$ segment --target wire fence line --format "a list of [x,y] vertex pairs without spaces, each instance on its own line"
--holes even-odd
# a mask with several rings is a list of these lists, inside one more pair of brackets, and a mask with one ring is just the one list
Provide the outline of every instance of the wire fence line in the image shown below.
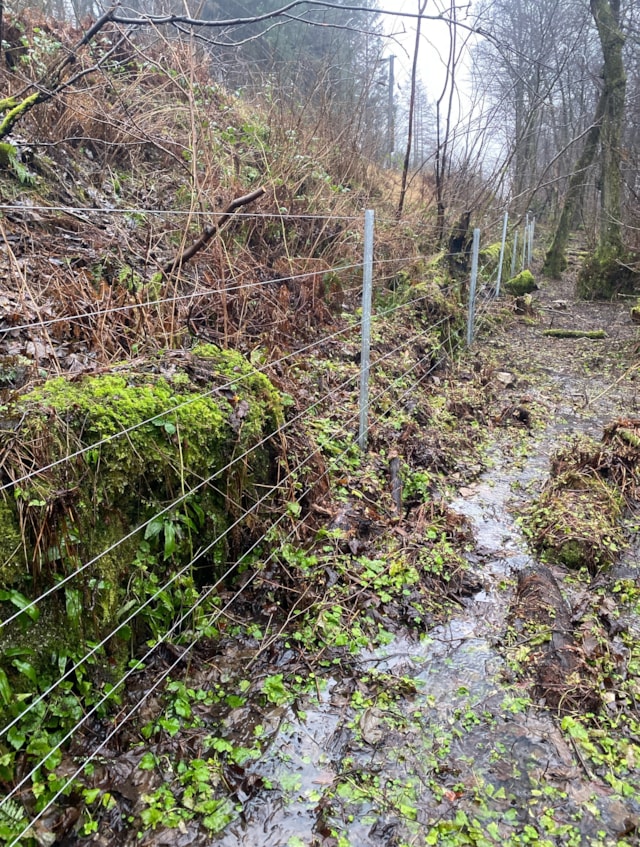
[[[99,554],[95,556],[49,588],[39,596],[5,619],[0,621],[0,630],[34,607],[41,601],[58,591],[101,559],[144,530],[152,523],[170,512],[193,495],[251,455],[256,450],[281,434],[300,421],[313,409],[330,399],[334,394],[356,380],[358,375],[354,372],[341,385],[326,392],[322,397],[277,428],[263,437],[245,451],[182,494],[158,512],[147,519],[114,542]],[[443,318],[419,333],[420,336],[435,329],[449,318]],[[75,456],[97,448],[95,444],[75,452]],[[398,347],[382,356],[380,362],[397,352]],[[413,303],[426,299],[429,295],[413,300]],[[402,343],[401,347],[416,339],[412,338]],[[112,435],[112,439],[122,435],[124,431]],[[32,473],[32,477],[42,473],[41,469]],[[58,464],[69,458],[65,456]],[[404,308],[408,303],[396,308]],[[233,385],[237,380],[229,384]],[[199,394],[197,398],[204,396]],[[176,406],[169,413],[175,410]]]
[[[97,644],[80,660],[66,671],[64,675],[11,723],[0,729],[0,738],[27,713],[53,691],[56,687],[103,647],[115,635],[129,624],[133,618],[145,608],[174,582],[191,568],[193,564],[218,544],[263,503],[279,490],[290,479],[301,470],[318,451],[317,447],[311,454],[304,459],[278,483],[272,487],[234,522],[215,538],[186,565],[172,576],[148,599]],[[446,322],[447,318],[442,319],[405,340],[376,359],[376,364],[380,364],[406,347],[429,334],[432,330]],[[335,391],[345,388],[355,379],[355,375],[348,378],[340,385],[303,410],[296,420],[333,395]],[[45,598],[49,594],[45,593],[34,600],[34,604]],[[273,437],[283,431],[284,427],[265,438]],[[223,581],[232,573],[228,571],[219,581]],[[151,520],[157,519],[162,513],[157,513]],[[71,578],[81,572],[78,570],[71,574]],[[12,619],[7,619],[2,625],[10,623]],[[402,375],[412,373],[411,368]],[[169,508],[176,506],[176,500]],[[385,390],[379,396],[384,396]]]
[[[265,374],[282,364],[342,336],[347,335],[360,327],[360,321],[356,320],[344,327],[307,344],[261,366],[257,367],[253,371],[235,378],[204,392],[199,392],[192,397],[150,417],[122,429],[97,441],[71,452],[56,460],[0,485],[0,493],[21,484],[73,459],[78,458],[148,425],[156,422],[174,413],[191,405],[200,399],[213,396],[225,390],[236,387],[255,373]],[[432,294],[428,293],[385,310],[380,310],[372,319],[377,320],[389,317],[397,311],[430,299]],[[438,289],[442,295],[451,291],[456,285],[451,285]]]
[[[167,640],[211,595],[215,590],[250,554],[265,538],[264,534],[228,570],[226,574],[204,592],[196,601],[156,642],[147,652],[116,684],[113,689],[87,712],[29,773],[25,774],[19,783],[0,802],[0,808],[23,788],[48,759],[78,732],[80,728],[132,675],[140,670],[159,646]],[[36,814],[25,828],[8,847],[13,847],[46,812],[110,741],[134,715],[149,697],[184,660],[185,656],[195,647],[199,639],[197,634],[174,662],[164,670],[118,723],[88,756],[40,812]],[[298,502],[308,495],[319,482],[324,477],[358,444],[355,438],[340,454],[331,460],[322,475],[311,484],[298,498]],[[257,568],[241,588],[233,595],[223,608],[214,610],[211,623],[215,623],[260,573]],[[399,396],[398,401],[407,396],[445,361],[446,357],[442,357]],[[298,531],[298,527],[294,527],[276,549],[270,553],[264,563],[263,567],[279,553],[285,543]],[[422,357],[393,381],[392,385],[400,382],[422,364],[426,357]],[[380,400],[390,388],[384,388],[373,400]],[[276,521],[275,526],[289,516],[284,512]],[[356,412],[346,423],[354,422],[358,417]],[[419,334],[425,335],[431,327]],[[203,550],[197,556],[205,555]]]
[[[340,265],[329,268],[319,268],[315,270],[288,276],[279,276],[259,281],[243,283],[231,286],[199,289],[183,294],[175,294],[169,297],[150,300],[144,300],[103,309],[98,309],[21,324],[0,327],[0,336],[40,328],[47,328],[56,324],[69,323],[88,318],[94,319],[141,309],[240,292],[247,290],[262,289],[272,285],[280,285],[290,282],[323,276],[330,274],[338,274],[363,268],[363,262],[344,265]],[[429,257],[425,255],[414,255],[384,259],[374,259],[375,266],[392,263],[402,264],[409,261],[418,262]],[[341,293],[348,294],[360,290],[361,286],[356,286]],[[446,253],[439,257],[443,259],[459,255],[453,253]],[[392,279],[395,274],[385,278]]]
[[[175,500],[162,510],[123,536],[104,551],[82,565],[53,586],[49,590],[14,613],[0,623],[0,630],[32,608],[43,599],[63,587],[72,579],[83,572],[105,555],[114,551],[123,543],[148,527],[151,523],[169,512],[185,500],[228,470],[237,462],[241,461],[257,448],[263,445],[282,431],[284,427],[280,428],[267,436],[240,456],[221,468]],[[106,443],[129,433],[135,429],[170,414],[181,407],[195,401],[195,396],[193,399],[177,405],[164,412],[122,430],[108,437],[72,453],[44,467],[30,472],[0,487],[2,491],[36,476],[72,458],[77,457]],[[284,426],[292,425],[310,410],[306,409]],[[396,308],[402,308],[424,299],[428,299],[430,295],[429,294]],[[234,380],[227,384],[232,387],[239,380]],[[218,387],[208,393],[212,394],[222,389]],[[311,349],[315,344],[311,344],[305,349]],[[388,311],[380,316],[389,316]],[[300,351],[295,353],[287,355],[298,355]],[[355,327],[348,327],[346,331]]]
[[[42,205],[22,203],[18,204],[0,203],[0,211],[7,212],[57,212],[71,215],[78,214],[133,215],[163,215],[168,217],[209,218],[225,215],[225,209],[209,210],[199,210],[171,209],[155,207],[109,207],[87,206]],[[264,220],[306,220],[326,222],[337,221],[362,222],[362,215],[346,215],[331,213],[294,213],[287,211],[274,210],[265,212],[249,212],[233,211],[233,218]],[[441,227],[440,223],[421,220],[419,224],[420,229],[440,233]],[[377,216],[378,221],[395,227],[407,222],[401,219]]]
[[[205,486],[210,485],[215,479],[246,458],[256,450],[305,417],[319,405],[328,401],[339,392],[348,388],[356,379],[358,375],[354,373],[296,414],[292,419],[282,424],[235,458],[198,483],[146,521],[109,546],[103,551],[35,599],[5,620],[0,622],[0,630],[15,620],[54,592],[65,586],[69,581],[85,571],[106,554],[112,552],[122,543],[143,531],[151,522],[167,514]],[[238,568],[267,538],[267,533],[263,533],[213,584],[202,591],[195,602],[163,632],[157,638],[145,655],[136,662],[98,702],[91,707],[83,716],[49,752],[35,764],[29,773],[21,775],[20,781],[0,802],[0,809],[20,791],[47,761],[77,733],[90,717],[94,715],[125,683],[134,674],[140,671],[143,664],[147,662],[160,645],[170,639],[174,633],[182,631],[183,625],[198,608],[202,607],[225,580],[231,576]],[[316,446],[309,454],[299,461],[295,468],[271,487],[235,520],[233,524],[227,528],[194,555],[188,563],[164,582],[160,588],[134,611],[96,645],[92,645],[90,650],[43,692],[29,706],[27,710],[35,708],[46,699],[66,680],[105,646],[109,640],[126,626],[152,603],[178,579],[189,571],[195,563],[205,556],[237,526],[244,521],[277,492],[304,467],[308,465],[312,458],[321,450]],[[182,661],[198,642],[199,635],[197,631],[191,641],[171,666],[163,671],[137,702],[132,705],[128,712],[79,766],[73,775],[69,777],[65,784],[29,822],[23,831],[11,842],[10,847],[16,844],[47,811],[82,772],[88,763],[93,760],[127,721],[136,714],[150,695],[160,687],[164,681]],[[463,343],[462,337],[447,352],[439,356],[433,363],[434,349],[418,357],[415,362],[369,400],[373,409],[398,384],[403,382],[428,361],[430,366],[414,380],[394,402],[398,403],[421,384],[456,351],[460,349]],[[195,398],[186,401],[152,417],[117,432],[100,441],[76,451],[49,464],[0,487],[0,492],[5,490],[56,466],[110,441],[124,436],[133,430],[171,414],[188,403],[195,402]],[[321,345],[345,335],[358,328],[356,321],[278,359],[256,370],[267,370],[276,364],[311,351]],[[446,315],[403,341],[392,349],[388,350],[373,362],[373,367],[413,344],[419,339],[427,336],[452,318]],[[347,444],[341,453],[327,462],[325,469],[307,488],[302,494],[296,493],[296,503],[300,503],[327,474],[354,448],[359,441],[355,438]],[[257,567],[254,572],[223,607],[217,608],[210,613],[210,622],[215,623],[256,578],[260,572]],[[423,295],[392,307],[386,310],[382,309],[372,318],[374,320],[388,317],[399,310],[408,308],[433,297],[433,293],[429,292]],[[488,264],[480,268],[480,274],[484,278],[479,292],[491,292],[491,284],[498,270],[495,270],[486,279]],[[482,326],[490,308],[491,298],[487,297],[486,301],[475,312],[478,324]],[[285,538],[280,540],[280,546],[273,549],[262,566],[278,555],[284,543],[299,530],[300,521]],[[10,723],[0,729],[0,738],[19,722],[26,712],[22,712]],[[358,410],[345,421],[340,422],[344,428],[358,419]],[[274,523],[270,529],[281,524],[290,515],[284,511]],[[400,262],[406,259],[386,259],[375,262],[377,267],[389,262]],[[242,377],[227,382],[228,387],[236,386]],[[198,396],[206,396],[222,389],[218,387]],[[455,283],[448,287],[440,290],[445,293],[459,285]],[[306,274],[291,278],[301,278],[317,274]],[[410,260],[429,258],[410,256]],[[374,423],[369,422],[366,429],[370,430]],[[30,329],[39,324],[32,324],[24,327]],[[360,263],[351,267],[358,268],[364,266]]]
[[[24,775],[21,779],[0,802],[0,808],[13,797],[60,748],[75,735],[88,719],[98,711],[132,675],[140,670],[159,646],[171,636],[211,595],[256,548],[267,537],[264,533],[222,576],[199,597],[196,601],[154,644],[141,659],[120,678],[114,685],[67,733],[29,772]],[[33,818],[28,825],[11,844],[16,844],[29,829],[63,793],[66,787],[77,778],[86,766],[103,748],[111,737],[119,731],[124,723],[140,708],[143,703],[177,665],[184,659],[184,655],[190,651],[198,641],[197,636],[180,656],[142,696],[141,700],[132,707],[129,712],[105,738],[83,763],[76,772],[39,813]],[[330,460],[324,472],[296,498],[299,504],[327,474],[344,459],[357,443],[357,439],[353,439],[339,455]],[[249,583],[259,574],[257,568],[249,579],[226,605],[223,610],[215,610],[216,621],[221,615],[247,587]],[[425,335],[432,330],[432,325],[381,357],[380,361],[388,358],[404,346]],[[440,365],[444,359],[441,358],[416,382],[405,390],[399,399],[403,398]],[[392,381],[392,386],[402,381],[424,362],[424,356]],[[40,696],[39,703],[52,692],[62,680],[71,674],[82,663],[78,663],[45,692]],[[213,541],[196,555],[185,567],[182,572],[186,571],[191,566],[218,542],[219,538]],[[288,478],[294,476],[320,448],[316,446],[310,455],[306,457],[288,474]],[[276,556],[284,543],[298,531],[298,527],[294,527],[289,534],[269,556],[263,565]],[[380,400],[391,388],[385,386],[373,400]],[[20,718],[0,730],[0,735],[4,735]],[[273,525],[277,525],[289,516],[284,512]],[[357,411],[345,422],[345,426],[357,419]],[[237,519],[237,523],[243,520],[251,510],[258,508],[256,503],[253,508]],[[260,500],[263,501],[272,495],[272,491],[268,491]],[[93,655],[97,647],[84,657],[83,662]],[[163,588],[180,575],[176,574]],[[112,637],[117,630],[113,630],[108,637]]]
[[[256,449],[280,433],[286,426],[290,426],[306,414],[310,409],[306,409],[282,427],[266,436],[257,444],[246,450],[243,454],[224,466],[202,481],[143,523],[131,530],[111,545],[106,550],[89,560],[57,583],[40,596],[18,610],[0,623],[0,630],[34,607],[39,602],[66,585],[70,580],[82,573],[104,556],[112,552],[125,542],[146,528],[154,521],[171,511],[198,491],[228,470],[237,462],[241,461]],[[112,435],[107,438],[74,452],[50,464],[3,485],[0,490],[5,490],[58,465],[72,457],[77,457],[98,446],[130,432],[135,428],[149,423],[175,411],[180,406],[196,400],[195,396],[192,401],[187,401],[155,416]],[[403,308],[416,300],[407,304],[402,304],[396,308]],[[428,294],[419,299],[428,299]],[[236,380],[229,384],[235,384]]]

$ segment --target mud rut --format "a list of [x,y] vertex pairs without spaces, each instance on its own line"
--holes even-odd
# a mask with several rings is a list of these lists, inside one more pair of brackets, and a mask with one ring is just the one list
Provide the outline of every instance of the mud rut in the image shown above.
[[[570,281],[548,285],[540,294],[541,320],[520,322],[494,345],[499,368],[517,377],[509,399],[518,404],[526,394],[544,414],[542,424],[534,426],[525,452],[521,429],[496,428],[491,468],[458,496],[451,506],[470,520],[476,544],[468,559],[479,588],[446,623],[421,640],[398,637],[384,649],[358,657],[355,678],[335,680],[316,697],[276,709],[259,720],[272,740],[264,756],[249,767],[252,776],[238,796],[244,813],[216,837],[191,830],[148,833],[143,844],[220,845],[379,847],[383,845],[536,843],[532,829],[542,815],[551,815],[560,829],[544,843],[602,845],[639,844],[640,794],[622,799],[587,764],[544,705],[528,700],[509,676],[504,637],[517,571],[533,563],[517,522],[519,512],[547,474],[549,455],[570,433],[583,432],[599,438],[607,420],[638,415],[636,384],[630,368],[636,335],[625,305],[571,303]],[[351,707],[354,692],[367,687],[360,679],[373,670],[389,676],[392,695],[357,713]],[[547,339],[541,333],[548,326],[607,330],[606,341]],[[241,707],[227,717],[228,736],[238,743],[249,740],[257,720]],[[218,665],[232,675],[241,671],[245,659],[240,648],[231,648]],[[617,567],[633,578],[640,577],[640,568],[632,549]],[[553,305],[559,298],[569,300],[566,311]],[[194,668],[193,687],[203,682]],[[554,572],[562,586],[563,572]]]

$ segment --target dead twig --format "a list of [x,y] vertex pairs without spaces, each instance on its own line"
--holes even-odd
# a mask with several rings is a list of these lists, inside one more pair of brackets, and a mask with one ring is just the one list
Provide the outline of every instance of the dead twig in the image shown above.
[[223,227],[233,215],[237,209],[250,203],[262,197],[266,192],[264,186],[250,193],[235,199],[229,205],[223,212],[221,216],[217,222],[211,226],[206,226],[200,236],[191,246],[187,248],[180,254],[165,265],[161,271],[165,274],[169,274],[178,270],[188,261],[206,246],[206,245]]

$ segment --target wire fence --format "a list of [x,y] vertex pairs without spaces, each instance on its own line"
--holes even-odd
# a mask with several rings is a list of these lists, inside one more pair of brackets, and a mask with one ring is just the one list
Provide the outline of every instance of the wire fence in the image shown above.
[[[153,653],[175,633],[180,631],[181,626],[211,597],[216,590],[267,537],[263,534],[216,582],[207,588],[189,608],[156,641],[152,646],[78,722],[32,767],[0,802],[0,809],[34,778],[40,768],[78,732],[101,708],[107,701],[116,697],[118,692],[131,677],[147,664]],[[117,724],[95,747],[44,806],[31,820],[28,826],[10,843],[9,847],[17,843],[48,811],[82,773],[88,764],[96,758],[107,744],[140,709],[149,698],[184,660],[186,655],[199,643],[197,635],[187,645],[182,645],[179,657],[162,672],[158,676],[124,715],[120,715]],[[405,379],[424,363],[424,359],[419,359],[404,371],[387,387],[378,392],[373,399],[374,403],[381,400],[395,385],[403,383]],[[251,576],[223,607],[211,612],[210,623],[215,623],[259,574],[257,567]],[[445,357],[441,357],[428,370],[414,381],[396,398],[397,402],[412,394],[418,386],[443,363]],[[327,475],[342,463],[345,457],[357,444],[355,437],[341,453],[330,461],[322,477]],[[433,324],[380,358],[380,362],[394,355],[398,350],[433,331],[437,324]],[[299,530],[294,526],[262,563],[261,568],[277,556],[281,549]],[[78,667],[79,662],[38,698],[38,703],[51,694],[56,687]],[[182,572],[193,566],[216,542],[212,542],[209,546],[198,553],[185,567]],[[322,479],[318,478],[297,497],[299,504]],[[313,454],[309,454],[289,474],[289,478],[308,462]],[[284,512],[276,521],[270,532],[288,517]],[[355,422],[357,415],[357,411],[346,420],[345,425]],[[177,573],[161,587],[164,591],[177,577]],[[3,727],[1,734],[5,734],[15,722]],[[97,647],[84,657],[84,662],[96,651]],[[267,499],[272,492],[267,492],[262,499]],[[128,620],[132,619],[141,610],[137,610]],[[116,629],[109,636],[115,635]]]
[[[293,522],[291,509],[285,509],[213,582],[198,592],[196,599],[156,636],[151,645],[82,715],[43,756],[32,758],[0,802],[0,811],[24,793],[43,767],[78,734],[91,718],[100,714],[109,703],[118,700],[127,682],[145,666],[164,643],[181,634],[180,655],[151,682],[137,701],[127,704],[127,710],[71,774],[10,843],[13,847],[42,819],[87,767],[195,647],[200,636],[197,629],[186,642],[185,626],[199,609],[205,612],[209,626],[216,623],[252,583],[266,564],[280,555],[284,545],[296,537],[306,517]],[[260,449],[277,441],[329,404],[341,403],[345,409],[337,424],[343,432],[356,424],[360,415],[357,393],[359,374],[354,362],[350,374],[277,426],[263,434],[239,454],[190,487],[184,486],[179,495],[94,555],[34,597],[21,600],[15,611],[0,621],[0,632],[21,621],[51,596],[64,589],[128,541],[142,538],[151,524],[173,513],[201,491],[215,488],[216,481],[244,463]],[[66,662],[45,690],[25,699],[19,713],[0,727],[0,739],[8,737],[27,718],[64,686],[69,686],[82,666],[100,657],[111,640],[129,629],[132,623],[231,535],[277,495],[294,490],[293,482],[322,451],[315,445],[247,507],[180,567],[168,574],[144,600],[137,603],[100,638],[86,645],[87,649],[71,663]],[[269,374],[279,367],[317,354],[324,346],[349,338],[356,345],[361,322],[358,318],[250,371],[231,379],[223,378],[221,384],[95,441],[67,451],[63,456],[10,478],[4,456],[4,481],[0,487],[6,498],[11,490],[66,463],[73,463],[115,441],[172,416],[200,398],[215,397],[233,389],[255,373]],[[373,358],[370,371],[376,376],[384,362],[417,349],[424,340],[447,335],[447,343],[427,344],[427,353],[414,355],[414,361],[368,398],[367,433],[381,420],[378,409],[389,398],[399,405],[465,345],[461,333],[455,339],[444,331],[453,318],[448,313],[423,326]],[[307,279],[317,275],[317,271],[247,284],[185,294],[1,328],[0,336],[12,332],[30,332],[57,323],[111,315],[127,309],[138,309],[241,290]],[[474,332],[481,330],[490,315],[498,269],[494,257],[479,265],[480,241],[477,237],[472,265],[480,282],[470,306]],[[374,326],[403,310],[412,315],[420,304],[460,291],[459,282],[414,296],[402,297],[393,303],[393,291],[386,290],[392,301],[379,306],[370,317]],[[368,261],[378,287],[397,278],[397,271],[385,274],[386,265],[425,262],[432,257],[421,255],[376,259],[371,255],[359,263],[327,269],[322,273],[343,273],[364,270]],[[316,487],[322,484],[360,442],[361,433],[347,439],[341,453],[326,460],[325,466],[292,502],[299,508]],[[216,592],[265,546],[272,548],[238,589],[221,607]],[[291,519],[293,527],[275,540],[275,530]],[[506,255],[506,223],[501,244],[500,263]],[[459,258],[460,253],[441,253],[438,261]],[[531,229],[528,257],[534,233]]]

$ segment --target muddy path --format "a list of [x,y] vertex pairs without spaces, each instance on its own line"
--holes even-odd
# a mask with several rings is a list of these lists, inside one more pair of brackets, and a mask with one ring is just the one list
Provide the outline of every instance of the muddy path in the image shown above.
[[[632,845],[640,843],[640,715],[631,694],[620,707],[617,686],[636,686],[640,702],[640,659],[629,645],[640,640],[640,560],[632,542],[611,571],[594,579],[558,568],[544,568],[543,592],[557,593],[555,612],[568,630],[581,630],[574,649],[596,669],[606,666],[611,682],[593,676],[603,714],[584,715],[588,708],[552,710],[527,673],[537,633],[514,635],[514,610],[523,575],[539,573],[520,526],[522,514],[546,477],[552,452],[579,433],[599,439],[607,421],[638,416],[638,397],[633,364],[636,333],[624,305],[573,303],[568,281],[546,286],[536,298],[537,314],[522,317],[506,334],[477,342],[491,347],[495,365],[509,386],[503,397],[505,413],[494,429],[485,473],[451,494],[451,509],[468,520],[473,536],[466,550],[470,587],[446,621],[421,636],[396,631],[381,648],[359,650],[335,669],[290,668],[298,654],[291,644],[267,670],[255,662],[255,646],[234,640],[210,662],[190,664],[184,678],[192,695],[176,686],[174,716],[197,715],[188,737],[180,736],[186,754],[210,763],[225,754],[224,787],[229,799],[211,801],[207,827],[188,819],[165,827],[171,806],[163,802],[157,774],[166,758],[166,780],[178,780],[196,808],[204,805],[193,765],[181,771],[169,763],[170,740],[125,753],[108,750],[95,780],[126,800],[124,812],[147,815],[145,835],[124,832],[114,812],[112,832],[102,825],[96,843],[293,847],[390,847],[394,845]],[[606,330],[605,340],[547,338],[542,333],[549,327]],[[588,616],[617,622],[599,642],[585,625]],[[260,674],[263,698],[236,696],[252,687]],[[197,703],[194,692],[220,692]],[[152,717],[158,705],[152,697],[145,710]],[[287,687],[293,678],[300,683],[293,697]],[[211,771],[201,785],[212,783]]]
[[[532,408],[533,425],[528,444],[514,428],[496,429],[489,470],[475,483],[462,489],[451,505],[473,526],[474,543],[468,554],[478,589],[448,621],[421,639],[397,637],[383,649],[360,654],[350,677],[332,680],[320,695],[303,699],[281,716],[266,755],[252,769],[262,783],[276,790],[258,792],[220,838],[210,841],[220,845],[347,844],[351,845],[540,843],[555,844],[637,844],[640,807],[640,771],[623,738],[620,742],[628,758],[621,787],[612,755],[598,767],[578,745],[581,734],[531,696],[525,682],[517,680],[506,636],[518,572],[535,565],[517,520],[522,508],[547,474],[551,452],[578,432],[600,438],[603,426],[613,418],[637,415],[637,394],[633,371],[628,373],[635,334],[624,305],[572,303],[566,283],[546,287],[538,298],[539,318],[520,322],[496,345],[499,365],[514,376],[510,401]],[[607,340],[549,339],[541,334],[549,326],[577,329],[606,329]],[[588,584],[571,585],[568,573],[553,569],[569,607],[590,589]],[[639,564],[632,546],[616,569],[628,579],[639,579]],[[605,589],[614,583],[614,573],[604,581]]]

